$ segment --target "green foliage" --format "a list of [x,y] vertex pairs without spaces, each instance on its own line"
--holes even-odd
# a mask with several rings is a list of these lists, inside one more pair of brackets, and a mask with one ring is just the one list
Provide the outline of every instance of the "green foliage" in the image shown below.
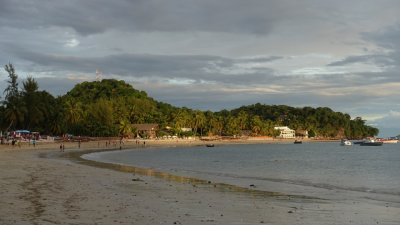
[[[298,131],[304,130],[308,131],[310,137],[335,138],[359,138],[378,135],[379,129],[365,125],[365,121],[358,117],[352,120],[349,115],[324,107],[315,108],[309,107],[297,108],[284,105],[264,105],[259,103],[234,109],[230,111],[224,110],[217,112],[194,110],[186,108],[178,108],[166,103],[158,102],[148,96],[145,92],[137,90],[125,82],[112,79],[90,82],[85,82],[78,84],[65,95],[57,98],[44,91],[40,91],[37,83],[32,77],[28,77],[23,83],[22,92],[18,88],[18,77],[12,64],[7,64],[5,68],[9,75],[8,85],[4,91],[6,97],[0,106],[1,129],[29,129],[48,134],[59,135],[69,133],[76,135],[103,136],[129,136],[135,133],[130,124],[151,123],[158,123],[161,129],[159,134],[185,136],[222,135],[237,136],[248,134],[255,136],[277,136],[279,131],[275,130],[274,126],[287,126]],[[191,132],[184,132],[181,128],[192,128]]]

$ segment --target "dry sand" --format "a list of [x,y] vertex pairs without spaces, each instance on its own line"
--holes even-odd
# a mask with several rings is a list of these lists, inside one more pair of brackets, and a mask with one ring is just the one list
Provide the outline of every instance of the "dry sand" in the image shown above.
[[[66,148],[65,153],[59,152],[59,144],[38,144],[35,148],[31,146],[14,147],[0,146],[0,225],[17,224],[77,224],[81,225],[104,224],[135,224],[139,225],[152,224],[186,224],[190,225],[203,224],[227,225],[240,224],[302,224],[306,225],[321,224],[400,224],[400,212],[398,203],[379,204],[364,202],[337,202],[329,200],[305,199],[300,197],[272,196],[226,188],[219,188],[213,184],[196,184],[189,182],[175,182],[150,176],[146,176],[90,166],[74,161],[62,155],[80,151],[77,143],[65,143]],[[172,146],[180,144],[188,144],[195,145],[204,143],[196,141],[188,142],[147,142],[146,146]],[[81,149],[94,149],[105,148],[105,142],[81,143]],[[125,143],[124,148],[136,147],[135,142]]]

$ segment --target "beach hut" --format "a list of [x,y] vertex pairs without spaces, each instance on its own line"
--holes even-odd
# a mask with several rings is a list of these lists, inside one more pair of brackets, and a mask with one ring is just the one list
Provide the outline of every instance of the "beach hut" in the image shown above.
[[157,134],[158,129],[159,131],[159,125],[157,124],[131,124],[132,128],[136,131],[136,136],[139,136],[149,138],[156,138]]

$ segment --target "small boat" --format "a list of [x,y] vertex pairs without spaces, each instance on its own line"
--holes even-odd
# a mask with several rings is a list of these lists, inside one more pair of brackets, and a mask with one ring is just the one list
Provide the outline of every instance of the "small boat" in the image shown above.
[[351,146],[353,143],[351,141],[344,139],[341,140],[341,145],[344,146]]
[[362,146],[382,146],[383,144],[383,142],[382,141],[378,141],[374,139],[367,139],[365,140],[361,143],[359,144]]
[[206,147],[214,147],[214,144],[206,144]]
[[295,139],[294,144],[302,144],[302,141],[300,140],[296,140]]
[[352,144],[358,144],[359,145],[365,141],[363,140],[356,140],[352,142],[354,143]]

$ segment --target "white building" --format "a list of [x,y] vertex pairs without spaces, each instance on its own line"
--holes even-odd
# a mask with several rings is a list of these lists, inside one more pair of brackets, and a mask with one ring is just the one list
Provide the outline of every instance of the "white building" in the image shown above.
[[295,138],[295,130],[293,130],[286,126],[283,126],[279,127],[274,127],[275,130],[279,130],[280,132],[280,133],[279,137],[282,138]]

